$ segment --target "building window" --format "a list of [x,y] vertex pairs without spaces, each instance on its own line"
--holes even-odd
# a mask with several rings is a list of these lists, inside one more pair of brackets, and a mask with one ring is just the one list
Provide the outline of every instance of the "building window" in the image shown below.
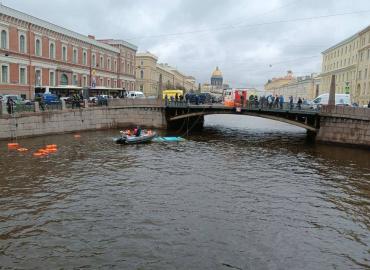
[[67,61],[67,47],[63,45],[62,48],[62,59],[63,61]]
[[140,78],[143,79],[144,79],[144,71],[142,69],[140,72]]
[[35,85],[37,86],[41,86],[42,79],[41,76],[41,71],[40,69],[36,69],[35,72]]
[[27,84],[26,75],[26,68],[24,67],[20,67],[19,72],[19,80],[20,84],[25,85]]
[[56,58],[55,57],[55,45],[54,43],[50,43],[49,48],[49,57],[52,59]]
[[50,71],[49,76],[49,85],[51,86],[55,86],[55,75],[54,71]]
[[61,77],[61,83],[59,84],[64,85],[68,85],[68,76],[66,74],[62,74]]
[[107,87],[110,87],[110,79],[108,79],[107,82]]
[[96,55],[94,54],[92,54],[92,60],[90,61],[92,61],[91,65],[93,66],[91,67],[96,67]]
[[77,86],[78,84],[78,77],[75,73],[73,76],[73,85]]
[[78,53],[77,49],[73,49],[73,63],[76,63],[74,64],[78,63]]
[[83,59],[82,57],[83,65],[87,65],[87,53],[85,50],[83,53]]
[[35,44],[35,55],[37,56],[41,56],[41,43],[40,39],[36,39]]
[[103,83],[103,78],[100,78],[100,86],[104,86]]
[[110,70],[111,70],[111,61],[109,57],[107,60],[107,69]]
[[130,70],[130,64],[128,62],[127,65],[126,74],[128,74]]
[[26,53],[26,40],[24,35],[22,33],[19,37],[19,51],[22,53]]
[[2,30],[1,33],[1,49],[7,49],[8,47],[8,34],[6,30]]
[[103,70],[104,66],[104,60],[103,56],[100,56],[100,68],[102,68]]
[[7,65],[2,65],[1,68],[1,82],[4,83],[8,83],[9,81],[9,66]]
[[85,76],[83,76],[83,86],[86,87],[87,85],[87,77]]
[[117,72],[117,61],[115,59],[114,64],[114,71]]
[[117,88],[117,82],[118,81],[114,80],[113,87],[116,88]]
[[141,86],[140,84],[140,91],[143,92],[143,88],[144,89],[142,84]]

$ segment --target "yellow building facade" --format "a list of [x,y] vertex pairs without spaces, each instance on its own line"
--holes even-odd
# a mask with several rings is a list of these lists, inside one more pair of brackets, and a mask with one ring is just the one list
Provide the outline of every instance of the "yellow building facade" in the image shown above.
[[322,69],[320,91],[319,89],[320,94],[329,93],[332,75],[336,75],[336,93],[350,93],[353,102],[363,105],[367,104],[370,100],[370,29],[370,25],[368,27],[345,40],[324,51],[323,53]]
[[158,63],[158,57],[153,54],[149,52],[143,53],[137,53],[136,58],[136,83],[138,90],[142,91],[147,97],[162,97],[162,90],[173,89],[177,89],[184,90],[188,92],[196,89],[196,81],[194,77],[186,75],[179,71],[175,68],[165,64]]
[[281,95],[288,99],[291,95],[296,102],[300,98],[308,100],[312,100],[316,97],[318,93],[316,90],[319,82],[319,78],[314,74],[309,75],[305,76],[294,77],[292,72],[289,70],[287,76],[279,78],[274,78],[268,82],[265,86],[265,92],[275,95]]

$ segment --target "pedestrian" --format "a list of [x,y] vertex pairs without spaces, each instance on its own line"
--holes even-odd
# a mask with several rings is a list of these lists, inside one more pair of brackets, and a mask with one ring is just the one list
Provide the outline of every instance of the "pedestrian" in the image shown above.
[[279,100],[280,105],[280,109],[283,109],[284,101],[284,99],[283,95],[280,95]]
[[292,110],[294,106],[293,96],[290,96],[289,98],[290,110]]
[[275,99],[274,107],[277,108],[279,107],[279,96],[277,95],[276,94]]
[[12,98],[10,97],[8,97],[7,100],[6,104],[7,106],[7,110],[8,114],[12,114],[14,110],[14,102]]
[[299,97],[297,104],[297,107],[299,110],[303,107],[301,107],[303,102],[301,98]]
[[368,107],[369,109],[370,107],[370,102],[369,100]]
[[244,97],[245,96],[241,95],[240,100],[240,106],[243,107],[244,107]]
[[175,104],[178,104],[179,98],[178,93],[176,93],[175,96]]
[[168,96],[169,95],[165,94],[165,105],[168,106]]

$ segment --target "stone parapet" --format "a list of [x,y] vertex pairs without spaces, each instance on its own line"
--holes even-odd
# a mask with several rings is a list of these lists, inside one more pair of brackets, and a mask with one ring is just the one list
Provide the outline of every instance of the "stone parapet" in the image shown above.
[[320,118],[320,129],[316,139],[321,142],[354,145],[368,147],[370,147],[370,109],[366,108],[358,108],[339,106],[325,106],[321,109]]
[[65,110],[42,112],[34,112],[10,116],[8,115],[2,115],[0,118],[0,139],[8,139],[14,137],[28,137],[52,134],[56,134],[89,130],[117,128],[131,127],[135,125],[139,125],[152,128],[165,129],[167,125],[164,109],[160,108],[146,108],[138,106],[139,107],[104,107],[86,108],[82,110]]

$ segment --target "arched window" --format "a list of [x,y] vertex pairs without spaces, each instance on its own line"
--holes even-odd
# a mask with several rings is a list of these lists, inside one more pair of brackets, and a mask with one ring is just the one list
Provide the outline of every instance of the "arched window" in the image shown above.
[[41,56],[41,41],[38,39],[36,39],[35,48],[35,55],[37,56]]
[[142,69],[140,72],[140,78],[143,79],[144,79],[144,71]]
[[100,68],[104,68],[104,60],[103,56],[100,56]]
[[49,47],[49,52],[50,58],[55,58],[55,47],[54,43],[51,43]]
[[92,56],[92,66],[95,67],[96,67],[96,56],[94,53]]
[[77,63],[78,61],[78,54],[77,49],[73,49],[73,63]]
[[19,40],[19,49],[21,53],[25,53],[26,51],[26,46],[25,37],[24,35],[20,35]]
[[62,59],[63,61],[67,61],[67,49],[64,45],[62,48]]
[[87,65],[87,53],[85,52],[83,52],[83,58],[82,62],[83,60],[83,65]]
[[68,85],[68,76],[66,74],[62,74],[61,77],[61,83],[59,84],[64,85]]
[[4,30],[2,30],[1,33],[1,49],[7,49],[7,32]]

